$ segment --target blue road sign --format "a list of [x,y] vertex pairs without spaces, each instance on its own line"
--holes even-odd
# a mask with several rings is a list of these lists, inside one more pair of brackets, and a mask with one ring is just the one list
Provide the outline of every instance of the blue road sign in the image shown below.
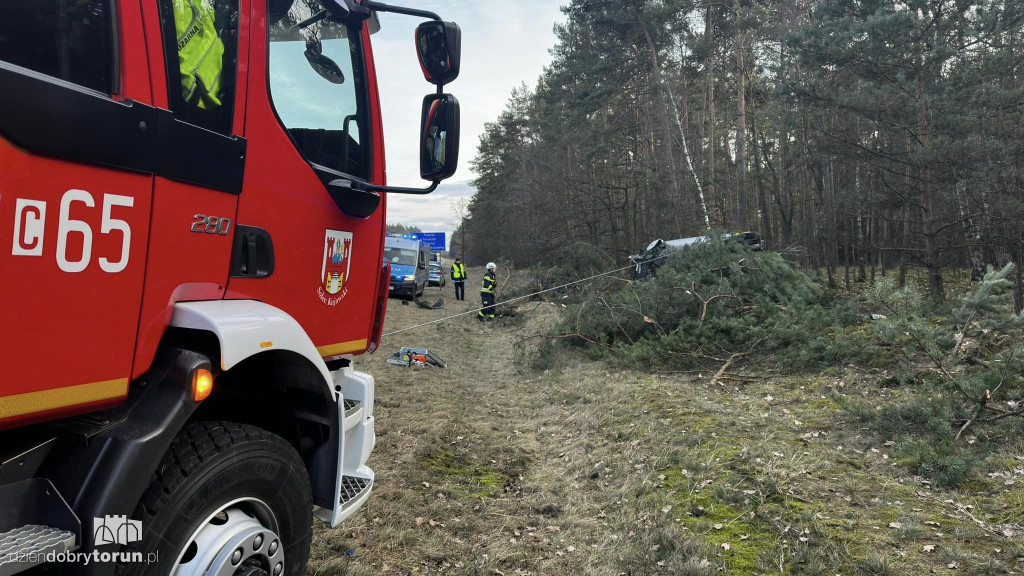
[[428,244],[432,251],[440,252],[446,250],[446,233],[442,232],[434,232],[430,233],[419,233],[418,235],[420,240]]
[[425,243],[430,247],[431,251],[438,252],[446,250],[446,233],[442,232],[434,232],[432,233],[415,233],[399,234],[389,234],[389,236],[400,237],[406,239],[419,240]]

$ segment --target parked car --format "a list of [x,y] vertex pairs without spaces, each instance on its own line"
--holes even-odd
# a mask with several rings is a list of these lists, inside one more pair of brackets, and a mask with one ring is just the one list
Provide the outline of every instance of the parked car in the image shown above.
[[428,285],[443,287],[446,285],[446,280],[443,268],[442,268],[440,263],[432,261],[429,264]]

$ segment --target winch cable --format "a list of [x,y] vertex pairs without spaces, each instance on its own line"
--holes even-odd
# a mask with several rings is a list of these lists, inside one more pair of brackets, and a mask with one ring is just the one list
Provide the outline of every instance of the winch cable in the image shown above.
[[[646,264],[667,257],[668,253],[650,259],[634,263],[628,266],[597,274],[583,279],[577,280],[529,294],[494,304],[496,305],[509,304],[514,302],[531,298],[545,293],[562,289],[577,284],[593,280],[630,269],[635,268],[639,265]],[[385,333],[381,337],[385,337],[409,331],[434,324],[439,323],[466,315],[478,313],[488,307],[482,307],[442,318]]]

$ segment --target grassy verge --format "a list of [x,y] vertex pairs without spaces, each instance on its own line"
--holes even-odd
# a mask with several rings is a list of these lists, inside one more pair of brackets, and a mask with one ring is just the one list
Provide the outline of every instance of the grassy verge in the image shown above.
[[[547,370],[533,371],[523,361],[521,338],[553,323],[560,305],[544,304],[514,322],[477,323],[474,319],[433,327],[385,341],[380,355],[359,362],[377,376],[377,447],[369,463],[378,473],[375,493],[365,509],[336,531],[316,527],[309,574],[325,576],[384,574],[624,575],[801,574],[1019,574],[1024,504],[1024,443],[1009,440],[992,452],[972,479],[956,490],[944,489],[906,473],[897,441],[867,430],[833,400],[842,396],[878,406],[898,399],[899,389],[878,386],[889,375],[883,370],[836,370],[811,376],[767,377],[748,367],[740,380],[711,385],[711,372],[653,376],[564,355],[549,359]],[[449,370],[413,370],[384,365],[385,354],[403,345],[426,346],[450,363]],[[400,328],[454,312],[451,298],[443,312],[392,305],[386,329]]]

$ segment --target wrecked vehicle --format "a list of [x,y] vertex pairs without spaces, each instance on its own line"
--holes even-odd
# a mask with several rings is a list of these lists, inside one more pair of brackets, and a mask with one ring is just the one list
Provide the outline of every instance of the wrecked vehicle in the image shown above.
[[[697,236],[685,238],[669,240],[658,239],[651,242],[643,252],[630,256],[630,262],[633,266],[633,279],[638,280],[653,275],[657,269],[662,265],[669,254],[677,252],[695,244],[710,241],[710,236]],[[726,241],[742,241],[754,251],[763,251],[764,243],[759,233],[748,231],[722,235],[722,239]]]

